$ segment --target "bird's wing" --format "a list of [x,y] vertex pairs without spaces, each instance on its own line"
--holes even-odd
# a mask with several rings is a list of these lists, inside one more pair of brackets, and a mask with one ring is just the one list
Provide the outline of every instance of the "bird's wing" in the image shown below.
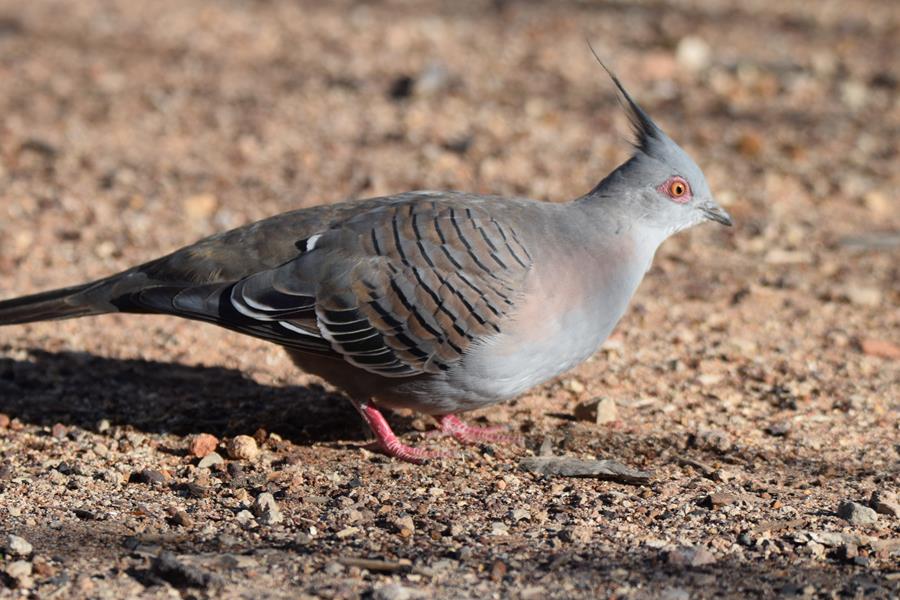
[[514,229],[492,217],[479,203],[441,202],[432,197],[418,197],[409,201],[378,204],[348,215],[320,231],[295,242],[295,256],[276,267],[263,269],[233,281],[173,286],[145,287],[130,300],[149,309],[208,321],[293,348],[314,353],[337,355],[365,370],[385,376],[399,377],[444,371],[461,358],[471,343],[500,332],[505,318],[513,311],[532,261]]

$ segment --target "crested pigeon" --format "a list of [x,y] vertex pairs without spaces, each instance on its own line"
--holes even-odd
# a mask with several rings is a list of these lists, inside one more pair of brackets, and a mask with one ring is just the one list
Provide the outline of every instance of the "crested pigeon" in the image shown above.
[[119,312],[167,314],[207,322],[284,346],[296,365],[344,390],[376,437],[376,445],[387,455],[418,463],[434,454],[400,442],[381,413],[382,408],[409,408],[435,417],[441,430],[464,442],[502,438],[496,431],[466,425],[457,414],[516,397],[532,387],[573,368],[593,354],[613,330],[650,265],[657,248],[670,235],[708,219],[731,226],[731,217],[715,202],[701,170],[688,155],[656,125],[607,68],[636,134],[634,154],[582,197],[562,204],[457,192],[420,191],[291,211],[210,237],[168,255],[98,281],[0,302],[0,325]]

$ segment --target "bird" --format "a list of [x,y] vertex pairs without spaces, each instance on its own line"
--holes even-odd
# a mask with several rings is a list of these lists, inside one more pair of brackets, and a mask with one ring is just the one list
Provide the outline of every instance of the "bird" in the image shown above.
[[583,196],[561,203],[451,191],[416,191],[302,208],[219,233],[161,257],[99,280],[0,302],[0,326],[111,313],[162,314],[210,323],[282,346],[299,369],[318,376],[345,392],[375,437],[374,448],[398,460],[420,463],[444,454],[405,444],[392,430],[382,411],[407,408],[435,418],[439,432],[468,444],[507,439],[502,430],[468,425],[458,415],[509,400],[579,365],[597,351],[621,319],[660,246],[671,235],[708,220],[731,226],[732,218],[715,200],[700,168],[631,97],[617,76],[600,61],[613,83],[634,132],[632,155]]

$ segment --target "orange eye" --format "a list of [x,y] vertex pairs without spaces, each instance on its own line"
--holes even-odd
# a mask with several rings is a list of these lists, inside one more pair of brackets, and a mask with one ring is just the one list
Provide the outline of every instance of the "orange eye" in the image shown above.
[[692,194],[690,187],[687,181],[680,176],[673,176],[656,188],[658,192],[666,195],[673,201],[680,204],[685,204],[691,200]]

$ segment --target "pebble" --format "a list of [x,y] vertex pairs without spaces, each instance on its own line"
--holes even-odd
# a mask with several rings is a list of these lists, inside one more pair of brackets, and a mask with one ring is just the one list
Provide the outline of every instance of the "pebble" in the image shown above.
[[18,579],[31,576],[32,572],[32,565],[29,561],[21,560],[10,562],[6,567],[6,572],[11,578]]
[[409,516],[404,516],[396,519],[393,522],[397,532],[403,537],[411,537],[415,531],[415,525],[413,519]]
[[344,539],[355,535],[361,531],[360,528],[353,526],[349,526],[339,531],[335,534],[338,539]]
[[253,514],[249,511],[245,510],[242,510],[237,513],[235,518],[241,525],[245,526],[253,522],[254,518]]
[[29,561],[20,560],[9,563],[6,567],[5,571],[9,578],[13,579],[17,589],[30,589],[34,584],[32,577],[32,565]]
[[563,386],[566,390],[576,394],[581,394],[585,389],[585,385],[577,379],[567,379],[563,382]]
[[871,496],[869,504],[877,513],[894,517],[900,517],[900,500],[896,494],[887,491],[877,490]]
[[185,211],[190,219],[195,220],[204,220],[210,218],[217,208],[218,202],[215,196],[208,194],[200,194],[187,197],[184,201],[184,205]]
[[871,525],[877,522],[878,518],[878,514],[872,509],[856,502],[848,501],[840,505],[837,512],[838,516],[846,520],[853,525],[864,526]]
[[412,588],[406,587],[396,583],[391,583],[379,587],[374,590],[372,594],[373,600],[412,600],[416,598],[424,597],[422,593]]
[[0,413],[0,429],[4,429],[10,426],[10,421],[11,421],[9,416],[4,413]]
[[216,448],[219,442],[218,438],[208,433],[201,433],[192,437],[189,448],[189,452],[194,456],[201,458],[205,457],[213,452]]
[[900,360],[900,346],[891,342],[884,340],[869,338],[860,341],[860,348],[864,354],[881,358]]
[[57,423],[52,426],[51,430],[51,434],[53,438],[60,440],[64,439],[66,437],[67,429],[62,423]]
[[881,305],[883,298],[883,293],[879,288],[852,285],[845,288],[843,295],[853,304],[868,307],[877,307]]
[[739,499],[736,495],[728,493],[719,492],[710,494],[705,500],[706,506],[713,509],[729,505],[734,503]]
[[598,398],[579,404],[575,409],[574,414],[577,420],[592,421],[598,425],[602,425],[616,421],[618,417],[616,404],[614,400],[610,398]]
[[513,521],[517,522],[521,520],[530,520],[531,516],[529,509],[519,509],[515,509],[511,511],[510,515]]
[[274,525],[282,522],[284,518],[280,509],[272,494],[265,492],[258,495],[253,506],[253,511],[260,523],[267,525]]
[[708,549],[701,547],[693,547],[683,546],[667,552],[666,559],[669,564],[680,566],[698,567],[716,563],[716,558]]
[[229,440],[227,448],[228,454],[232,459],[241,460],[252,460],[256,458],[260,452],[256,441],[253,437],[245,435],[239,435]]
[[25,557],[30,555],[33,551],[33,546],[28,541],[17,535],[9,534],[6,539],[5,548],[8,554],[15,556]]
[[200,588],[205,588],[218,579],[218,577],[197,567],[187,564],[170,552],[164,550],[153,560],[151,568],[154,573],[177,588],[195,587]]
[[560,533],[560,537],[565,541],[575,543],[581,543],[586,544],[590,542],[592,538],[592,531],[590,527],[578,525],[564,530]]
[[224,461],[223,457],[216,452],[210,452],[204,456],[198,463],[198,468],[210,468],[216,465],[223,463]]
[[676,50],[676,60],[679,66],[690,71],[702,71],[709,67],[712,54],[710,46],[702,39],[696,36],[686,36],[679,41]]
[[189,514],[182,510],[178,510],[173,514],[171,519],[173,524],[177,525],[182,527],[189,528],[193,526],[193,519]]
[[133,472],[129,480],[131,482],[144,483],[150,485],[160,485],[164,483],[166,479],[164,474],[157,470],[149,469],[145,469],[138,472]]

